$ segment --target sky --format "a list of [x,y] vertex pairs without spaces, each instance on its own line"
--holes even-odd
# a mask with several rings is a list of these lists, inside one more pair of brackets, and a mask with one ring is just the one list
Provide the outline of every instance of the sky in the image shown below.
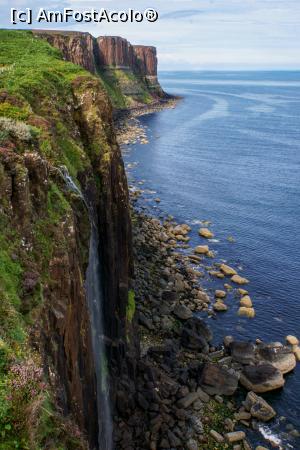
[[[142,11],[150,6],[158,11],[159,19],[154,23],[92,24],[51,24],[48,28],[87,31],[95,36],[104,35],[118,35],[126,38],[133,44],[153,45],[157,47],[160,70],[279,70],[300,69],[300,0],[149,0],[48,0],[43,3],[39,0],[0,0],[0,28],[15,28],[10,23],[10,8],[45,8],[49,10],[62,10],[65,6],[78,10],[94,8],[99,9],[103,7],[112,10],[124,10],[131,8]],[[45,24],[39,25],[34,28],[47,28]]]

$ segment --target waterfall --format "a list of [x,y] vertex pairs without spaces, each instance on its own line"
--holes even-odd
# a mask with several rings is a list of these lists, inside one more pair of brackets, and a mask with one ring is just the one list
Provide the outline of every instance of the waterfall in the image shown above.
[[99,252],[99,236],[96,216],[95,212],[69,174],[67,169],[63,166],[59,170],[65,181],[69,189],[78,194],[84,202],[88,211],[91,228],[91,233],[89,247],[89,261],[86,276],[85,288],[88,302],[88,306],[91,325],[93,351],[97,385],[97,398],[98,420],[99,433],[98,436],[98,446],[99,450],[112,450],[113,446],[112,433],[113,430],[110,404],[108,380],[108,370],[105,352],[105,340],[103,322],[103,314],[102,310],[104,301],[102,286],[101,271],[101,264]]

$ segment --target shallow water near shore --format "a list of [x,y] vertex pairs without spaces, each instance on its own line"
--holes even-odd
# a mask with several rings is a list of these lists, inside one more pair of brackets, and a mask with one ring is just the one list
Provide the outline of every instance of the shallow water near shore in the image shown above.
[[[189,223],[192,227],[190,246],[208,243],[217,256],[213,259],[206,258],[205,265],[209,266],[216,262],[226,261],[251,281],[247,287],[256,311],[255,319],[242,319],[237,316],[238,298],[232,293],[227,296],[228,312],[218,314],[216,319],[209,319],[217,344],[227,334],[246,340],[283,341],[287,333],[300,337],[300,274],[300,239],[298,234],[300,213],[300,73],[292,72],[218,72],[166,73],[159,75],[164,90],[184,97],[175,108],[143,116],[139,119],[146,130],[149,141],[148,145],[134,144],[124,154],[125,164],[129,165],[129,182],[144,181],[139,187],[145,190],[142,203],[153,215],[172,214],[179,223]],[[300,364],[296,370],[287,376],[284,389],[265,397],[276,410],[278,419],[267,428],[282,433],[289,422],[300,430]],[[215,237],[210,243],[197,235],[201,220],[209,220]],[[200,282],[210,293],[231,281],[207,276]],[[286,441],[283,433],[282,448],[300,448],[299,439]],[[267,444],[253,435],[252,442]],[[154,200],[157,196],[161,201],[158,205]],[[279,420],[279,416],[285,416],[287,421]]]

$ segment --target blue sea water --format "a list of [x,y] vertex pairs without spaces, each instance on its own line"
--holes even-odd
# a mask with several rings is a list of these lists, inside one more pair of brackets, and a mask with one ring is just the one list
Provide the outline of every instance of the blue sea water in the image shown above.
[[[149,145],[134,144],[125,155],[125,163],[138,163],[128,173],[129,179],[144,180],[143,188],[157,191],[145,197],[150,211],[158,215],[162,212],[172,214],[178,222],[186,222],[192,224],[191,245],[195,246],[205,242],[197,234],[201,220],[209,220],[216,239],[208,244],[217,255],[213,261],[208,259],[207,264],[224,261],[238,269],[239,273],[251,280],[248,289],[256,311],[255,320],[242,319],[237,316],[238,301],[234,294],[229,295],[227,301],[229,311],[210,320],[217,343],[224,335],[231,334],[240,339],[253,339],[260,338],[266,341],[283,341],[287,333],[300,337],[300,239],[299,232],[300,210],[300,72],[165,72],[160,74],[160,81],[166,92],[183,96],[176,108],[144,116],[140,120],[146,128],[149,139]],[[294,372],[286,376],[286,384],[283,390],[266,396],[278,413],[278,418],[265,431],[280,434],[283,448],[300,448],[299,440],[285,441],[283,433],[288,422],[300,429],[300,364]],[[212,292],[227,280],[204,279],[204,287]],[[152,200],[158,196],[162,201],[157,207]],[[265,441],[255,436],[254,441],[266,445]],[[235,242],[229,242],[228,236],[234,236]],[[279,419],[281,415],[287,417],[286,421]]]

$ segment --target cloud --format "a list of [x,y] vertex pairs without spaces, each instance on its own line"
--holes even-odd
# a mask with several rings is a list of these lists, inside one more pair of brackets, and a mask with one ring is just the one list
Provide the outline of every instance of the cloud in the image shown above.
[[203,13],[203,11],[195,9],[191,9],[193,10],[180,10],[168,12],[161,15],[161,19],[179,19],[191,17],[194,17],[198,15]]
[[[299,24],[300,0],[200,0],[152,0],[151,5],[148,0],[61,0],[50,0],[44,3],[40,0],[13,0],[13,5],[4,0],[0,0],[0,27],[12,28],[9,22],[11,7],[30,7],[36,9],[41,7],[51,10],[60,10],[67,6],[75,9],[104,8],[122,10],[130,8],[143,10],[151,6],[159,11],[159,20],[154,23],[133,24],[129,23],[117,24],[54,24],[49,24],[48,28],[62,29],[66,28],[81,31],[87,31],[95,36],[104,35],[121,35],[133,43],[157,45],[160,68],[193,68],[197,69],[232,68],[300,68],[300,29]],[[32,27],[42,27],[35,23]]]

